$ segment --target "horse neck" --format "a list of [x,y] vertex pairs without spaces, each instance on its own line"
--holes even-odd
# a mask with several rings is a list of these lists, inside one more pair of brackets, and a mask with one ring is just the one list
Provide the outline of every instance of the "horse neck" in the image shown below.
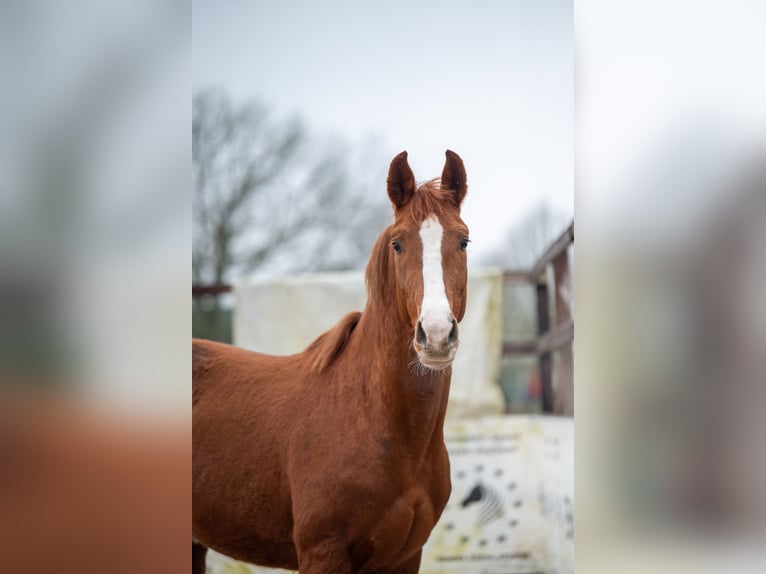
[[388,432],[402,436],[414,451],[424,455],[431,445],[442,440],[443,424],[446,411],[452,370],[437,372],[415,367],[416,355],[412,345],[413,329],[398,314],[395,301],[378,300],[370,298],[357,327],[354,339],[366,359],[362,367],[368,371],[365,381],[372,400],[377,403],[375,407],[384,413],[381,424],[388,426]]

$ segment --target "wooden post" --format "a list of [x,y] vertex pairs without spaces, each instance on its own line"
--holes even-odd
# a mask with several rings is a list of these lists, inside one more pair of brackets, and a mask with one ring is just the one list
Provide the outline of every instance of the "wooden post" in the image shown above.
[[[572,319],[570,303],[572,289],[568,253],[565,248],[554,258],[553,263],[555,294],[555,306],[556,312],[555,321],[557,328]],[[554,400],[553,411],[557,414],[574,415],[573,378],[573,357],[572,342],[563,346],[559,351],[559,369],[557,375],[557,387]]]
[[[539,366],[539,372],[542,390],[542,413],[553,413],[554,403],[554,399],[552,383],[552,358],[550,352],[543,352],[538,356]],[[548,332],[550,325],[550,319],[548,297],[548,287],[544,282],[537,284],[536,288],[537,308],[537,317],[538,335],[542,335]]]

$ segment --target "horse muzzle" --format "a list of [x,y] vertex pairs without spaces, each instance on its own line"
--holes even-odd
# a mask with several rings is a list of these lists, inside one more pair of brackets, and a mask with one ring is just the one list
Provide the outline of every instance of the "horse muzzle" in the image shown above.
[[443,370],[452,365],[459,343],[457,322],[450,314],[445,322],[426,321],[422,317],[417,323],[414,344],[420,363],[431,370]]

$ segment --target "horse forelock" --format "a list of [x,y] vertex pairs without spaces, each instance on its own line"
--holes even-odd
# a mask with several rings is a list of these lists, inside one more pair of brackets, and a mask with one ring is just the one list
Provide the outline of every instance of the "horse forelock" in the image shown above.
[[444,189],[441,185],[441,178],[437,177],[420,183],[405,210],[409,211],[410,216],[415,223],[420,223],[433,214],[440,218],[447,208],[456,208],[454,200],[454,191],[450,189]]

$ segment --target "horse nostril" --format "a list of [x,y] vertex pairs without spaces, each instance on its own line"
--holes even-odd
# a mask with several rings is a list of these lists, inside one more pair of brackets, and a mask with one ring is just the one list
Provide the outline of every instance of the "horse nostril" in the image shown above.
[[452,323],[452,327],[448,337],[448,342],[452,344],[456,341],[457,337],[457,323],[453,318]]
[[423,346],[427,346],[427,339],[425,331],[423,329],[420,319],[417,323],[416,335],[416,339],[419,344]]

